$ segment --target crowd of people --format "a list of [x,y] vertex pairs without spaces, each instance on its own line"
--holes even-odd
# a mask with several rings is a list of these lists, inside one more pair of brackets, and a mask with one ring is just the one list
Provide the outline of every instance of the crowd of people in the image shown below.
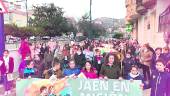
[[[59,44],[58,42],[50,41],[47,43],[40,43],[30,44],[25,38],[21,43],[20,47],[18,52],[21,54],[22,59],[18,69],[19,74],[19,78],[43,78],[48,79],[52,76],[56,76],[57,79],[66,78],[70,77],[73,78],[78,78],[81,73],[85,78],[94,79],[110,79],[141,80],[143,84],[140,86],[144,89],[151,88],[151,96],[170,96],[170,49],[167,47],[154,49],[148,44],[141,45],[135,40],[87,40],[80,42],[74,42],[63,44]],[[0,58],[0,63],[1,79],[4,83],[5,88],[6,92],[5,94],[9,94],[9,86],[7,78],[8,78],[8,74],[13,73],[14,61],[15,57],[9,57],[9,50],[4,50],[4,56]],[[46,96],[47,92],[41,90],[48,89],[44,86],[40,89],[42,93],[41,96]],[[56,96],[54,95],[47,95],[50,96]]]

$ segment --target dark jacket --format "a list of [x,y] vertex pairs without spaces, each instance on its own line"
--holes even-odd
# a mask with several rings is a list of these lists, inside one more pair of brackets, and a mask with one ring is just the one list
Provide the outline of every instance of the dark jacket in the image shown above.
[[100,75],[100,77],[102,77],[106,76],[110,79],[118,79],[120,76],[121,71],[120,66],[119,64],[113,64],[112,66],[106,65],[108,64],[103,64],[101,68]]
[[170,73],[166,72],[163,72],[153,71],[151,80],[150,84],[151,82],[151,95],[149,96],[170,96]]
[[82,53],[79,55],[76,53],[74,56],[74,58],[76,66],[80,67],[80,68],[84,67],[84,65],[86,61],[85,55]]
[[96,71],[100,72],[102,64],[104,63],[104,58],[101,56],[95,56],[94,59],[94,67],[98,70]]
[[134,65],[135,65],[135,61],[130,58],[126,58],[123,60],[124,70],[124,75],[126,75],[127,76],[131,69],[131,66]]

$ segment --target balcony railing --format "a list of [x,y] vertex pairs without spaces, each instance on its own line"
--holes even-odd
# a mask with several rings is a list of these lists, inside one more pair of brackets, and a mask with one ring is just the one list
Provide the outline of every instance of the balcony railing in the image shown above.
[[155,5],[157,0],[142,0],[142,2],[145,7],[146,8],[150,8],[154,5]]
[[137,8],[136,6],[136,11],[140,14],[142,15],[146,13],[147,11],[148,10],[144,7],[146,6],[143,6],[143,2],[142,1],[144,0],[136,0]]

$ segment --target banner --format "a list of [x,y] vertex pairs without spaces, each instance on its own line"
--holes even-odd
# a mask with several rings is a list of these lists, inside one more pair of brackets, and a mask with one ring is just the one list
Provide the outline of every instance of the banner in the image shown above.
[[73,79],[64,79],[58,80],[54,83],[55,82],[51,83],[51,81],[47,79],[37,79],[33,78],[35,79],[24,79],[17,81],[16,88],[16,95],[19,96],[40,96],[40,89],[42,86],[46,86],[48,88],[53,85],[54,89],[53,93],[57,95],[58,96],[143,96],[142,94],[142,90],[140,87],[141,81],[136,81],[136,80],[132,82],[133,81],[123,80],[116,80],[110,79],[106,80],[92,79],[85,79],[81,78]]
[[143,96],[142,93],[142,89],[140,87],[141,81],[137,81],[121,80],[122,81],[118,80],[109,79],[107,80],[102,80],[86,79],[71,79],[67,82],[69,82],[71,89],[73,95],[71,96]]
[[17,81],[16,84],[16,96],[40,96],[41,92],[40,94],[40,89],[43,85],[44,86],[48,88],[52,86],[54,88],[54,92],[53,93],[57,95],[58,96],[58,95],[63,96],[68,96],[66,95],[71,92],[69,92],[70,87],[69,89],[66,85],[66,80],[68,79],[64,79],[58,80],[54,83],[53,83],[48,79],[44,79],[32,78],[30,79],[22,79]]

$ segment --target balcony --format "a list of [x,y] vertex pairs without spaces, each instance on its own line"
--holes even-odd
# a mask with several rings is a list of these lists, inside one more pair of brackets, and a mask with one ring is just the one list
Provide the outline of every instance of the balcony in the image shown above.
[[148,10],[144,7],[142,1],[144,0],[136,0],[136,4],[137,4],[136,10],[139,14],[144,15],[147,11]]
[[152,8],[153,5],[155,5],[157,0],[142,0],[142,2],[145,8]]

